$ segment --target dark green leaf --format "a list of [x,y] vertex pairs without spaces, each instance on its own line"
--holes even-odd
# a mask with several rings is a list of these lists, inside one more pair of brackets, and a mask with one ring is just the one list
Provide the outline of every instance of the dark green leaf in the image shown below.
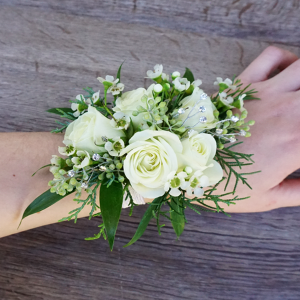
[[61,115],[63,115],[62,111],[63,112],[67,114],[68,113],[73,113],[73,110],[70,108],[50,108],[52,109],[48,109],[47,112],[56,114]]
[[130,124],[126,131],[126,136],[128,140],[132,137],[134,133],[134,129],[133,124],[131,118],[130,119]]
[[183,209],[182,204],[179,199],[180,198],[172,198],[171,202],[171,206],[173,210],[173,211],[170,212],[170,214],[172,225],[177,236],[178,237],[181,235],[184,230],[185,223],[184,212],[184,207]]
[[34,200],[26,209],[22,217],[22,220],[27,217],[31,215],[41,211],[51,206],[62,199],[63,198],[72,193],[72,192],[67,193],[65,196],[61,196],[55,193],[51,193],[49,189]]
[[115,236],[120,216],[122,207],[123,199],[123,188],[121,183],[113,181],[109,186],[102,184],[100,188],[100,208],[102,215],[102,217],[106,232],[109,244],[111,250],[113,249],[114,241]]
[[219,86],[219,93],[221,93],[226,89],[228,88],[228,85],[224,83],[220,83]]
[[183,78],[185,78],[191,82],[192,83],[195,79],[194,80],[194,76],[193,74],[189,68],[186,68],[186,70],[183,76]]
[[121,71],[122,65],[123,65],[125,61],[123,61],[119,68],[117,73],[117,77],[119,80],[120,83],[121,81]]
[[40,168],[33,174],[31,175],[33,176],[40,170],[46,167],[48,167],[52,166],[52,164],[48,164],[44,166],[43,166]]
[[155,198],[151,204],[149,206],[142,218],[141,222],[140,222],[136,232],[132,239],[131,239],[129,243],[122,247],[126,247],[131,245],[135,242],[142,236],[148,225],[150,221],[154,216],[153,215],[154,210],[156,209],[157,205],[158,204],[162,201],[162,197],[157,197],[159,198]]

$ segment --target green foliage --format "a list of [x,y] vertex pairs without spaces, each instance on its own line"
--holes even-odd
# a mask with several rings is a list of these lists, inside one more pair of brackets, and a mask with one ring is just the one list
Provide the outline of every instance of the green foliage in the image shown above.
[[130,122],[129,126],[126,131],[125,134],[126,132],[126,136],[128,140],[132,137],[134,133],[134,129],[132,120],[130,117]]
[[127,242],[127,244],[123,247],[127,247],[131,245],[137,241],[143,234],[147,227],[150,221],[154,216],[153,217],[153,212],[156,211],[158,206],[164,201],[165,197],[163,196],[164,197],[159,197],[153,200],[153,202],[149,204],[147,211],[146,211],[141,220],[139,224],[135,234],[128,244]]
[[235,178],[235,184],[232,193],[234,194],[236,190],[237,186],[240,180],[244,184],[245,184],[251,189],[253,188],[249,185],[245,176],[255,174],[261,172],[259,171],[247,173],[242,173],[244,172],[239,173],[236,168],[237,166],[240,170],[244,166],[252,165],[254,162],[252,159],[253,154],[246,154],[229,150],[233,147],[242,143],[241,141],[221,150],[218,149],[215,158],[220,164],[222,168],[228,176],[224,191],[226,189],[233,174]]
[[194,80],[195,82],[194,76],[190,69],[188,68],[186,68],[184,75],[183,74],[182,78],[185,78],[192,83]]
[[110,185],[106,185],[102,184],[100,188],[100,207],[105,228],[109,245],[111,250],[113,249],[114,241],[117,228],[121,212],[123,200],[123,187],[121,183],[113,181]]
[[76,204],[81,204],[81,206],[69,212],[69,216],[61,219],[57,222],[70,221],[73,219],[76,224],[78,217],[79,214],[86,205],[90,205],[92,207],[90,212],[89,215],[89,219],[91,219],[96,209],[100,209],[96,202],[96,194],[99,186],[101,182],[99,182],[93,187],[92,192],[85,200],[77,199],[75,197],[74,201],[78,203]]
[[73,110],[70,108],[50,108],[52,109],[48,109],[47,112],[60,115],[62,118],[66,118],[71,120],[75,120],[75,117],[73,115]]
[[34,173],[33,172],[32,177],[40,170],[44,168],[52,166],[52,164],[49,164],[45,165],[40,168]]
[[[105,229],[104,223],[103,223],[98,226],[100,229],[99,233],[94,235],[94,237],[90,237],[84,239],[86,240],[94,240],[99,239],[102,235],[105,241],[107,238],[106,234]],[[101,216],[101,213],[100,214]]]
[[55,193],[51,193],[49,189],[34,200],[26,209],[22,217],[22,220],[27,217],[31,215],[39,212],[51,206],[62,199],[66,196],[70,194],[71,194],[71,192],[66,194],[65,196],[61,196]]
[[116,78],[120,79],[119,80],[120,83],[121,81],[121,71],[122,65],[123,65],[125,61],[123,61],[118,70]]
[[181,235],[184,230],[186,219],[185,220],[184,210],[185,208],[183,204],[182,197],[180,196],[178,197],[172,197],[170,205],[171,209],[170,212],[170,216],[173,228],[178,238]]

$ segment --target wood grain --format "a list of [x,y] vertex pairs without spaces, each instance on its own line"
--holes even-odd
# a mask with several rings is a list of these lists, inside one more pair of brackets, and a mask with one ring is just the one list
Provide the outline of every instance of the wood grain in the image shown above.
[[[53,128],[55,118],[45,113],[48,108],[68,105],[67,101],[81,92],[82,87],[91,85],[96,89],[100,87],[95,77],[115,73],[121,62],[126,59],[123,70],[123,78],[127,89],[148,84],[147,80],[142,79],[147,69],[158,63],[163,63],[167,72],[176,69],[182,72],[187,65],[203,80],[207,91],[212,92],[211,83],[216,75],[229,76],[240,73],[269,43],[277,42],[299,55],[299,1],[262,1],[255,3],[247,1],[172,1],[172,5],[166,1],[30,1],[0,0],[0,131],[46,131]],[[259,300],[300,300],[300,247],[299,218],[300,208],[286,208],[264,213],[232,215],[230,218],[219,214],[204,214],[200,217],[192,212],[187,213],[189,222],[182,236],[178,242],[169,223],[163,228],[162,237],[158,235],[153,221],[142,238],[130,248],[121,248],[131,238],[146,207],[138,207],[129,219],[127,210],[123,210],[114,251],[110,252],[107,243],[101,240],[92,242],[83,241],[85,237],[92,236],[97,230],[97,220],[79,220],[77,225],[66,223],[47,226],[1,239],[0,244],[0,300],[19,299],[79,299],[144,299]]]

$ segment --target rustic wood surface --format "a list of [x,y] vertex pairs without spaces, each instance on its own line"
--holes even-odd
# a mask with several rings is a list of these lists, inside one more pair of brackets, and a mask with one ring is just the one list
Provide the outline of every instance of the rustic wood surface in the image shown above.
[[[213,79],[218,75],[225,77],[240,73],[270,42],[279,45],[300,55],[300,4],[298,0],[231,1],[227,0],[179,1],[153,0],[116,1],[42,0],[0,0],[0,131],[47,131],[54,127],[54,118],[45,113],[46,109],[57,106],[67,106],[70,98],[81,92],[81,88],[90,85],[99,87],[96,77],[114,73],[124,58],[123,81],[128,89],[149,84],[143,77],[146,71],[156,63],[163,63],[167,72],[176,69],[183,71],[185,66],[191,67],[197,76],[203,79],[207,91],[211,91]],[[177,241],[170,225],[166,224],[161,237],[157,234],[155,223],[151,224],[142,238],[134,245],[125,249],[121,248],[134,233],[139,220],[146,208],[138,207],[130,219],[127,215],[129,211],[123,210],[114,251],[110,252],[107,243],[100,240],[92,242],[83,241],[85,237],[93,235],[98,221],[79,220],[78,224],[64,223],[51,225],[0,239],[0,300],[21,299],[106,299],[143,299],[260,300],[300,300],[300,208],[284,208],[265,213],[233,215],[229,218],[219,214],[204,214],[200,217],[191,212],[187,213],[189,221],[182,237]]]

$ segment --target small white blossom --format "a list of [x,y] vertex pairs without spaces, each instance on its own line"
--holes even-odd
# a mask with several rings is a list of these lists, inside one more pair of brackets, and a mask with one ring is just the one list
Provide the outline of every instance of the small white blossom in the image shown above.
[[110,93],[112,93],[112,95],[117,95],[124,90],[124,84],[120,83],[116,83],[118,84],[114,84],[109,87],[107,92]]
[[164,81],[169,81],[169,75],[165,73],[164,74],[163,72],[161,76]]
[[163,90],[163,88],[161,84],[155,84],[153,88],[154,92],[159,93]]
[[176,78],[181,76],[180,72],[176,71],[175,70],[172,74],[172,79],[175,80]]
[[[78,116],[86,111],[86,109],[80,110],[80,104],[78,103],[72,103],[71,105],[71,109],[75,112],[73,113],[74,117],[80,117]],[[80,94],[76,96],[76,100],[81,101],[82,101],[88,105],[92,104],[91,103],[91,100],[89,98],[87,99],[86,100],[82,94]]]
[[227,106],[232,107],[234,107],[230,105],[232,104],[234,100],[233,97],[227,97],[227,93],[225,92],[221,92],[223,93],[219,93],[220,98],[221,102],[222,102]]
[[223,84],[227,85],[227,87],[233,90],[234,90],[238,87],[235,85],[233,85],[233,83],[231,79],[227,78],[223,81],[224,80],[220,77],[217,77],[215,83],[214,81],[214,85],[218,85]]
[[68,140],[64,140],[63,143],[67,146],[65,147],[58,147],[58,151],[61,155],[68,156],[73,155],[75,152],[76,151],[72,141]]
[[61,158],[60,157],[56,155],[52,155],[52,157],[50,161],[52,165],[60,166],[61,160]]
[[199,79],[198,79],[194,81],[193,80],[192,85],[195,87],[199,87],[202,83],[203,82]]
[[174,86],[175,84],[175,89],[181,92],[188,89],[190,86],[190,82],[185,78],[177,77],[173,82]]
[[156,79],[157,78],[162,75],[163,67],[163,65],[160,65],[158,64],[154,66],[154,71],[150,70],[147,71],[147,74],[148,78]]
[[100,89],[99,91],[93,94],[92,99],[93,103],[97,102],[99,100],[100,94]]
[[115,142],[111,142],[109,141],[105,143],[105,148],[109,153],[112,156],[118,156],[120,155],[120,151],[125,147],[124,141],[119,137],[116,137],[112,140]]
[[115,118],[110,120],[110,121],[113,127],[119,130],[125,129],[126,131],[130,124],[130,117],[122,112],[117,112],[112,116]]
[[203,188],[209,186],[209,178],[205,175],[202,174],[204,173],[200,170],[197,170],[191,177],[189,181],[189,185],[187,189],[186,188],[188,196],[193,196],[199,197],[203,196],[204,192]]
[[238,97],[240,98],[238,98],[240,103],[239,104],[240,108],[239,106],[240,111],[244,111],[245,110],[244,105],[244,98],[248,95],[245,94],[243,94]]
[[178,189],[180,188],[184,190],[188,187],[189,183],[185,181],[185,178],[188,176],[186,172],[179,172],[176,176],[176,172],[174,171],[172,171],[167,177],[167,181],[164,186],[164,190],[167,192],[170,188],[170,195],[176,197],[180,195],[181,193],[182,192]]
[[118,83],[119,81],[119,79],[118,78],[114,80],[114,77],[109,75],[106,75],[105,79],[101,77],[96,78],[102,83],[106,82],[112,84],[110,85],[114,85]]
[[77,150],[77,157],[74,157],[71,159],[74,164],[76,168],[83,168],[89,165],[90,160],[90,156],[88,152],[83,150],[79,150],[78,152]]

